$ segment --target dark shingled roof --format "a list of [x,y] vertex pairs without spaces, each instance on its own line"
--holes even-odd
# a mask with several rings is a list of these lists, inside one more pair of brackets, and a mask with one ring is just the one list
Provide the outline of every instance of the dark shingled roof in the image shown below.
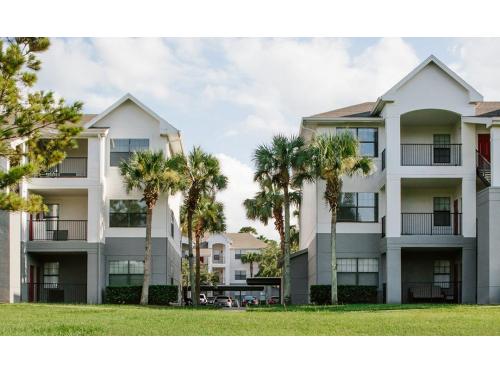
[[[369,115],[374,107],[376,103],[374,102],[366,102],[354,105],[337,109],[331,111],[318,114],[309,117],[311,118],[338,118],[361,117],[374,117]],[[485,117],[500,117],[500,102],[481,102],[476,104],[476,116]]]

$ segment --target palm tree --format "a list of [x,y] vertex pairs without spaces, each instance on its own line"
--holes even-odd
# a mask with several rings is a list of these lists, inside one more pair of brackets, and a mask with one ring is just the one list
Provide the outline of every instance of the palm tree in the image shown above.
[[175,193],[182,188],[182,176],[172,168],[172,159],[166,159],[162,151],[155,151],[148,150],[134,153],[128,161],[125,161],[120,164],[120,171],[124,181],[126,189],[128,193],[134,190],[142,191],[143,199],[147,206],[146,217],[146,230],[145,247],[144,270],[144,277],[140,302],[145,306],[148,302],[149,287],[151,275],[152,239],[152,216],[153,210],[161,194],[167,193],[167,199],[169,194]]
[[260,262],[261,258],[261,255],[257,253],[253,252],[251,253],[243,254],[241,257],[241,261],[243,264],[247,264],[248,263],[250,267],[250,277],[253,277],[253,267],[254,263]]
[[304,146],[303,138],[295,136],[287,137],[283,135],[278,135],[273,137],[272,141],[270,145],[261,145],[254,151],[254,160],[256,167],[256,171],[253,179],[258,182],[269,180],[283,193],[284,221],[284,303],[291,303],[290,255],[290,190],[295,186],[300,186],[301,180],[306,177],[305,171],[309,161],[309,156],[308,151]]
[[[270,219],[274,219],[274,225],[280,237],[280,246],[283,258],[285,251],[285,236],[283,212],[284,208],[284,194],[269,180],[265,180],[260,183],[261,189],[255,194],[254,198],[247,199],[243,202],[246,212],[247,218],[251,220],[258,220],[265,225],[267,225]],[[300,191],[290,191],[290,202],[296,206],[300,205],[301,195]]]
[[367,157],[360,156],[359,151],[359,143],[351,133],[346,132],[339,135],[321,135],[314,139],[311,146],[312,156],[311,162],[312,170],[312,175],[316,179],[323,179],[326,183],[326,187],[324,198],[329,206],[331,213],[331,252],[332,256],[331,263],[332,274],[331,289],[331,300],[332,304],[338,304],[337,289],[336,238],[336,230],[338,202],[342,188],[342,177],[360,174],[365,176],[371,173],[373,169],[373,163],[371,159]]
[[[188,237],[188,248],[189,254],[188,258],[189,264],[190,286],[195,285],[195,276],[193,264],[193,216],[199,202],[201,196],[215,196],[215,192],[225,189],[227,185],[227,177],[222,174],[219,161],[216,157],[203,151],[200,147],[195,146],[186,158],[182,154],[175,157],[176,170],[182,175],[187,182],[184,189],[184,204],[186,212],[186,229]],[[195,305],[199,304],[198,298],[192,298]]]
[[[193,229],[195,238],[196,260],[196,265],[194,291],[194,296],[192,295],[193,302],[200,293],[200,279],[201,275],[200,254],[200,243],[206,232],[224,232],[226,229],[224,207],[222,203],[215,201],[211,196],[202,196],[200,198],[193,215]],[[188,223],[187,218],[187,208],[183,207],[181,211],[181,220],[186,229]],[[191,289],[193,292],[193,284],[191,284]]]

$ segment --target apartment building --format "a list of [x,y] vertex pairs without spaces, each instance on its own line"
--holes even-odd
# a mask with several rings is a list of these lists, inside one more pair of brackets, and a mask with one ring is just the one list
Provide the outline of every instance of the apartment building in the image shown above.
[[[299,132],[308,142],[315,134],[351,132],[359,139],[361,153],[373,159],[376,169],[372,176],[344,178],[337,225],[337,263],[339,285],[377,285],[381,300],[390,303],[433,301],[467,303],[500,303],[500,187],[500,102],[485,102],[481,94],[435,57],[430,56],[376,101],[358,104],[303,118]],[[301,280],[307,280],[307,288],[299,286],[304,290],[314,284],[329,284],[331,280],[330,225],[330,212],[323,198],[325,186],[323,182],[304,184],[300,216],[300,247],[303,251],[293,259]]]
[[[101,303],[106,285],[142,285],[144,266],[145,216],[146,209],[139,192],[127,193],[118,168],[121,161],[127,159],[135,151],[150,149],[163,151],[166,156],[183,152],[179,131],[132,95],[128,93],[99,115],[84,115],[81,122],[84,129],[77,138],[78,148],[69,150],[66,159],[60,164],[22,184],[22,193],[26,196],[37,194],[41,196],[48,208],[48,212],[35,215],[12,213],[2,213],[0,225],[9,241],[0,245],[3,270],[8,270],[8,274],[2,274],[1,287],[3,301]],[[179,194],[173,196],[163,195],[153,211],[152,230],[153,241],[152,284],[169,284],[180,285],[181,237],[179,226],[179,211],[181,198]]]

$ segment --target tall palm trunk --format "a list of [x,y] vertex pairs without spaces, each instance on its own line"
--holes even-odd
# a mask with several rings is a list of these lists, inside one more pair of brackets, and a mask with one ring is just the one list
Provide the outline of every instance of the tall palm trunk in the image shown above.
[[189,275],[189,281],[191,292],[191,298],[194,305],[198,305],[199,298],[194,299],[195,278],[193,260],[193,252],[192,229],[193,213],[190,209],[187,214],[188,236],[188,248],[189,246],[188,253]]
[[284,185],[284,195],[285,217],[285,239],[284,268],[283,273],[284,285],[283,300],[285,304],[291,304],[291,290],[290,267],[290,206],[288,184]]
[[249,266],[250,268],[250,275],[253,279],[253,262],[250,262]]
[[146,216],[146,230],[145,249],[144,270],[144,274],[142,290],[140,302],[141,305],[147,305],[148,303],[149,287],[151,275],[151,266],[152,248],[151,244],[152,240],[152,206],[148,205]]
[[195,235],[196,260],[196,266],[195,287],[195,296],[191,298],[196,298],[197,301],[199,301],[200,291],[200,236],[197,231]]
[[283,211],[281,206],[281,209],[275,209],[273,215],[275,219],[275,228],[278,232],[280,237],[280,249],[281,247],[282,256],[284,256],[285,250],[285,235],[283,226]]
[[332,206],[331,221],[331,268],[332,272],[331,277],[331,301],[332,305],[338,305],[337,281],[337,268],[336,245],[336,234],[337,212],[337,208]]

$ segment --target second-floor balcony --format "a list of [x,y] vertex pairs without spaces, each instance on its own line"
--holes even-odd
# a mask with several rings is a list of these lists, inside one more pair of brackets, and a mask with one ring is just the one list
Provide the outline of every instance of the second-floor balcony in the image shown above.
[[461,148],[461,144],[426,144],[409,143],[405,144],[401,144],[401,166],[458,166],[462,165]]
[[462,235],[462,214],[457,212],[441,211],[437,211],[430,213],[401,213],[401,235]]
[[75,240],[86,241],[87,237],[87,220],[64,220],[48,218],[43,219],[29,220],[28,224],[29,238],[30,241],[60,241]]
[[60,163],[39,174],[37,177],[42,178],[83,178],[87,177],[87,157],[67,157]]

